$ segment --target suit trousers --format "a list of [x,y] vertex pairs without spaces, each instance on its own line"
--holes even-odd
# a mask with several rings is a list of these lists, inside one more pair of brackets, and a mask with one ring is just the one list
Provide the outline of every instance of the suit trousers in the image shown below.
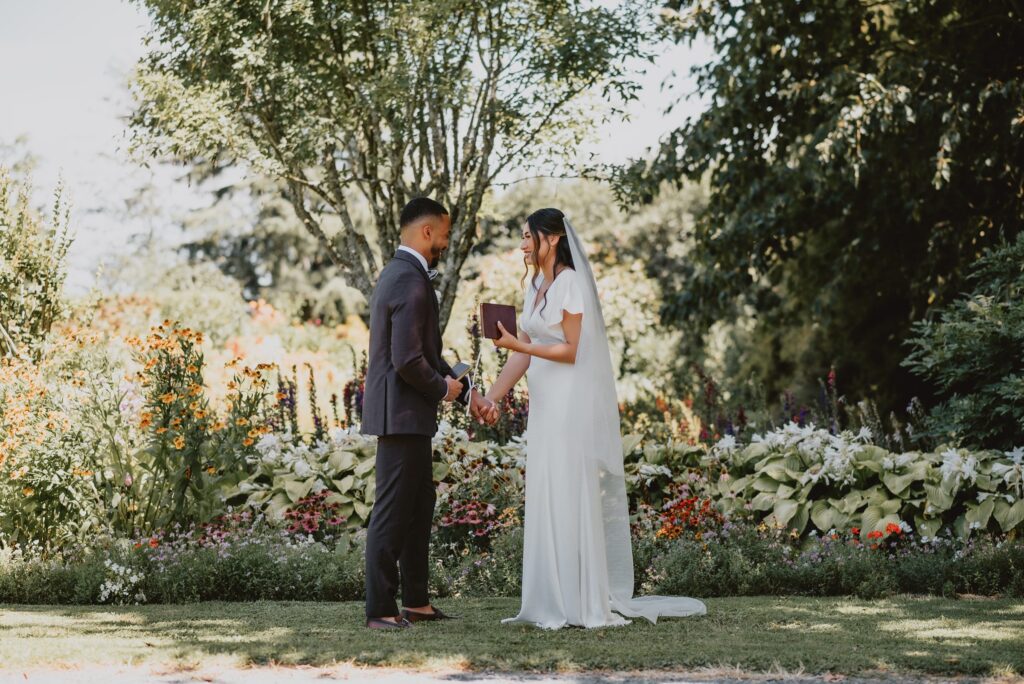
[[366,572],[366,617],[391,617],[399,614],[395,599],[399,583],[399,568],[401,575],[402,604],[408,607],[428,606],[429,542],[436,496],[432,470],[432,444],[429,435],[385,435],[378,438],[376,461],[376,495],[370,518],[365,552]]

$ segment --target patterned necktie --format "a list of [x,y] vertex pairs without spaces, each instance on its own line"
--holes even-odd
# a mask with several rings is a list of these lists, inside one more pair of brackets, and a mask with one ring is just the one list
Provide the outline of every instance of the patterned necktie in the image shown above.
[[429,280],[434,281],[439,275],[439,273],[437,269],[428,269],[427,273]]

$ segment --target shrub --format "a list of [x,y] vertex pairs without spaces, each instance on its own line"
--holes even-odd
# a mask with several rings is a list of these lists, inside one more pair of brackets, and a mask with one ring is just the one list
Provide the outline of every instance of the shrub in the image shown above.
[[914,373],[935,385],[942,400],[931,412],[928,425],[932,434],[943,441],[951,441],[975,448],[983,447],[1007,450],[1024,443],[1024,268],[1024,233],[1014,241],[993,250],[977,261],[969,278],[975,287],[970,293],[939,312],[937,317],[917,322],[907,343],[911,349],[903,364]]

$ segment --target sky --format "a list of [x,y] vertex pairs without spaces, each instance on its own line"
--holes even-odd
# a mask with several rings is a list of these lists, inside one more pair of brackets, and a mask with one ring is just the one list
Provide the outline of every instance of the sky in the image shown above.
[[[172,169],[144,169],[126,153],[125,116],[132,106],[125,85],[135,62],[146,52],[143,43],[150,22],[138,5],[124,0],[0,0],[0,107],[0,144],[11,144],[18,136],[26,136],[26,147],[39,161],[32,178],[38,192],[50,193],[62,177],[72,202],[72,226],[76,239],[70,255],[68,287],[72,293],[86,291],[92,285],[99,263],[133,248],[133,238],[154,228],[125,217],[125,203],[141,185],[151,184],[166,234],[183,212],[206,203],[206,196],[176,180]],[[639,100],[628,107],[629,121],[603,124],[583,153],[594,152],[597,162],[621,162],[656,144],[660,137],[703,106],[695,97],[680,103],[669,117],[662,114],[677,94],[693,90],[686,76],[690,65],[708,59],[706,47],[669,46],[640,80],[643,87]],[[664,92],[660,85],[675,72],[676,95]]]

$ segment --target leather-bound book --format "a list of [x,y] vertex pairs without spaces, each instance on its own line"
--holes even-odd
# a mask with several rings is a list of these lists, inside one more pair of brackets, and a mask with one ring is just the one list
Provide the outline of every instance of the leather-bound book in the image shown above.
[[516,308],[511,305],[491,303],[481,303],[480,319],[482,335],[487,338],[494,339],[500,338],[501,334],[497,326],[499,320],[506,330],[514,336],[517,336],[516,317]]

